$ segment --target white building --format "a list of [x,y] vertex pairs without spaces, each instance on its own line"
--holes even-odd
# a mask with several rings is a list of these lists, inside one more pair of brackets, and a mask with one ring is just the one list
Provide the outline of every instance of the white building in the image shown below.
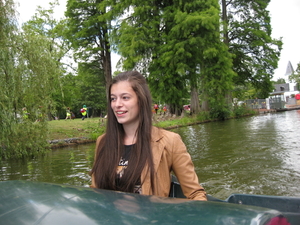
[[[281,84],[275,84],[274,86],[274,90],[270,95],[269,102],[270,100],[270,108],[282,108],[286,106],[284,105],[294,105],[296,104],[296,100],[291,96],[294,96],[300,92],[297,88],[297,84],[289,81],[289,77],[294,71],[293,67],[290,61],[288,63],[286,72],[284,76],[285,83]],[[276,105],[272,107],[272,103]]]

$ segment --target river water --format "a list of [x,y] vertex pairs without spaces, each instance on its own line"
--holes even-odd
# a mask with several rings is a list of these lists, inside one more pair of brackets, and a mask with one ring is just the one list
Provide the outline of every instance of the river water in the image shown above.
[[[225,199],[233,193],[257,194],[283,196],[300,196],[300,146],[299,142],[300,110],[289,111],[271,114],[266,114],[250,117],[214,122],[179,128],[173,130],[181,135],[192,157],[196,171],[202,185],[209,194],[221,199]],[[56,149],[43,156],[28,160],[5,160],[0,162],[0,181],[7,180],[27,180],[89,187],[90,179],[88,172],[92,167],[95,144],[87,144],[60,149]]]

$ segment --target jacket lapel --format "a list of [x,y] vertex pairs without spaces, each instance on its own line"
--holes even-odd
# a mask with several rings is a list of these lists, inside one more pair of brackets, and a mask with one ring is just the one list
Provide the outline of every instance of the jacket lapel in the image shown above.
[[[155,174],[157,173],[158,169],[161,159],[164,148],[163,144],[158,140],[160,140],[164,137],[163,136],[160,131],[159,128],[153,127],[152,130],[152,148],[153,162],[154,166]],[[142,188],[142,193],[145,194],[149,195],[152,194],[150,184],[150,175],[148,172],[148,166],[146,165],[142,172],[141,179],[142,177],[142,181],[144,181]]]
[[159,128],[153,127],[152,132],[152,150],[153,160],[155,171],[155,173],[158,169],[158,165],[159,166],[163,151],[164,147],[160,141],[163,137],[162,133],[160,132]]

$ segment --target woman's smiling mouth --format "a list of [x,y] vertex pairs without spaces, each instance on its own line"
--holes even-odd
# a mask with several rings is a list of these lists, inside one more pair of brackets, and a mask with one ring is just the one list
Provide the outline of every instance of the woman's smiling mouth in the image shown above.
[[118,115],[122,115],[128,112],[126,111],[117,111],[116,114]]

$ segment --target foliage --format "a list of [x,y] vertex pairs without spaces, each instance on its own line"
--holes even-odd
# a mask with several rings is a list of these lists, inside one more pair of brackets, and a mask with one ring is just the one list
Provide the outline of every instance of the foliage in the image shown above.
[[300,89],[300,63],[298,63],[296,71],[291,75],[289,76],[289,80],[291,81],[295,81],[293,82],[297,83],[297,87],[299,91]]
[[261,97],[266,98],[273,89],[273,85],[271,81],[275,68],[276,69],[282,47],[281,39],[271,39],[271,33],[272,29],[270,23],[270,18],[269,13],[266,9],[270,1],[268,0],[256,0],[252,1],[246,0],[223,0],[223,6],[226,5],[228,21],[223,21],[228,24],[227,36],[229,37],[229,51],[235,56],[233,62],[233,69],[239,75],[234,78],[235,85],[246,85],[249,83],[259,92]]
[[100,17],[106,13],[106,8],[102,8],[99,4],[103,1],[90,1],[68,0],[67,4],[67,8],[65,13],[68,22],[66,31],[64,32],[64,36],[68,39],[72,46],[75,51],[75,56],[77,61],[82,62],[91,63],[99,62],[97,67],[104,71],[100,74],[105,77],[104,78],[107,87],[110,83],[112,78],[111,69],[111,58],[109,38],[110,21],[107,21],[104,17]]
[[90,63],[80,63],[79,66],[77,81],[77,84],[80,90],[80,94],[77,102],[81,105],[86,105],[93,110],[93,116],[99,117],[100,115],[103,116],[106,114],[106,94],[105,83],[104,79],[103,72],[99,67],[99,63],[94,61]]
[[201,82],[203,83],[201,87],[203,91],[202,93],[203,99],[208,101],[209,105],[209,108],[203,109],[207,111],[212,109],[215,110],[215,109],[223,111],[222,108],[224,108],[224,111],[230,110],[231,101],[229,102],[227,101],[226,96],[233,88],[232,80],[236,74],[231,70],[232,62],[227,48],[225,45],[219,44],[216,42],[212,42],[207,46],[211,46],[204,52],[205,56],[203,62],[206,66],[202,70],[203,75]]
[[[49,119],[53,119],[53,116],[57,116],[60,109],[70,106],[72,100],[69,93],[67,91],[63,82],[65,72],[66,74],[67,69],[63,61],[67,57],[69,57],[68,52],[70,51],[70,47],[67,42],[62,39],[63,26],[66,20],[57,21],[54,17],[53,19],[54,9],[59,4],[56,2],[50,4],[50,9],[47,10],[43,9],[39,6],[34,16],[21,27],[24,31],[24,39],[28,39],[29,47],[39,45],[32,50],[42,53],[45,52],[47,59],[44,58],[36,60],[37,59],[29,59],[34,66],[38,71],[39,75],[38,77],[48,82],[48,84],[42,90],[41,96],[45,95],[49,99],[47,107],[48,111]],[[37,44],[38,40],[34,41],[37,43],[32,42],[34,39],[44,40],[45,45]],[[47,70],[42,73],[42,69],[47,67]],[[42,62],[37,64],[38,60],[43,60]],[[28,57],[33,54],[27,53]],[[23,46],[23,50],[28,47]],[[36,68],[41,66],[41,69]],[[28,51],[32,51],[30,48]]]
[[286,83],[285,79],[283,78],[278,78],[277,81],[273,81],[273,84],[282,84]]
[[245,115],[247,115],[249,113],[249,109],[244,105],[237,105],[233,107],[233,111],[232,113],[234,117],[239,117]]
[[211,120],[209,113],[210,112],[204,111],[201,112],[196,115],[195,116],[197,121],[201,121],[205,122],[206,121]]
[[[8,132],[9,136],[5,136],[7,137],[1,142],[2,145],[0,149],[0,158],[21,158],[29,156],[32,157],[46,152],[48,148],[47,135],[47,124],[44,122],[39,122],[33,123],[30,121],[25,121],[21,123],[13,123],[15,122],[9,123],[10,127],[1,127]],[[7,123],[4,124],[7,125]]]
[[[56,68],[51,60],[49,56],[49,52],[44,49],[48,44],[47,40],[38,36],[31,35],[25,32],[22,35],[17,28],[16,19],[14,15],[15,11],[14,6],[12,1],[0,2],[1,6],[0,21],[0,47],[1,51],[0,58],[0,86],[2,91],[0,93],[0,120],[1,124],[0,151],[0,156],[5,158],[12,157],[31,156],[45,151],[47,146],[46,137],[47,131],[47,127],[45,123],[46,117],[46,108],[49,104],[50,99],[48,95],[51,88],[50,80],[50,76]],[[27,113],[25,118],[25,110],[21,109],[27,107]]]
[[[214,99],[221,91],[223,97],[230,87],[231,80],[233,73],[231,69],[230,55],[221,42],[219,28],[219,6],[217,0],[211,0],[207,1],[201,0],[189,0],[176,2],[165,1],[155,2],[129,1],[114,4],[114,1],[107,1],[111,9],[119,9],[110,11],[116,17],[122,18],[117,23],[113,38],[116,47],[121,55],[123,64],[125,69],[136,69],[141,71],[147,75],[148,82],[154,98],[169,105],[170,113],[180,115],[182,110],[182,105],[190,93],[193,97],[192,106],[192,110],[196,112],[198,108],[199,101],[197,91],[205,86],[210,92],[210,97]],[[128,14],[126,9],[130,9]],[[122,15],[121,12],[127,12]],[[218,98],[222,98],[220,94]]]
[[222,105],[217,105],[213,107],[212,106],[209,112],[210,113],[210,117],[214,119],[219,119],[224,120],[230,117],[230,112],[229,108],[221,106]]

